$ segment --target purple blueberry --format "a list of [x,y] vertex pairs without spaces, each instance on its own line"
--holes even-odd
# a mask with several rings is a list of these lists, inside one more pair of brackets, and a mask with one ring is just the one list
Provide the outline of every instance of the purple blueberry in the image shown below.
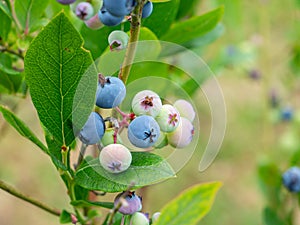
[[[142,202],[141,197],[138,196],[134,193],[136,192],[129,192],[124,196],[124,193],[124,192],[117,195],[114,201],[114,206],[117,207],[120,203],[122,204],[118,211],[123,214],[126,215],[131,215],[141,210],[142,208]],[[123,197],[125,198],[120,198]]]
[[111,50],[121,50],[126,48],[129,40],[129,38],[128,34],[123,31],[118,30],[114,30],[116,31],[111,32],[108,38],[108,40],[110,47]]
[[191,103],[185,100],[181,99],[178,99],[173,105],[179,112],[181,117],[185,117],[186,118],[192,122],[193,122],[194,119],[196,114],[194,109]]
[[300,192],[300,168],[295,166],[288,169],[284,174],[283,172],[282,178],[283,184],[290,192],[294,192],[296,193]]
[[130,142],[135,146],[141,148],[146,148],[150,147],[154,145],[158,139],[160,135],[160,128],[158,124],[153,117],[145,115],[143,115],[136,118],[129,124],[128,129],[128,137]]
[[99,143],[99,142],[103,136],[105,131],[105,124],[102,117],[98,113],[94,112],[92,112],[89,117],[87,121],[83,127],[80,131],[78,136],[81,141],[85,144],[90,145],[94,144]]
[[153,8],[153,3],[150,1],[148,1],[144,6],[142,12],[142,18],[146,18],[150,16],[152,14]]
[[101,108],[113,108],[120,105],[124,99],[126,95],[126,88],[123,82],[123,81],[116,77],[106,76],[103,80],[99,81],[99,82],[96,94],[96,105]]
[[136,0],[104,0],[103,3],[109,13],[117,17],[123,17],[126,15],[130,14],[136,5]]
[[164,105],[163,105],[161,110],[159,114],[157,115],[155,119],[158,123],[160,127],[161,131],[166,132],[173,132],[178,126],[180,122],[180,115],[176,108],[171,105],[167,104],[166,104]]
[[183,117],[181,117],[181,121],[179,125],[176,129],[176,130],[172,132],[167,134],[168,141],[170,145],[176,148],[183,148],[190,144],[193,138],[194,132],[194,128],[191,122],[187,119]]
[[93,7],[90,3],[86,2],[80,2],[76,7],[75,12],[76,16],[80,19],[83,20],[87,20],[93,17],[94,13],[94,11]]
[[124,17],[125,16],[115,16],[109,13],[104,6],[103,6],[99,12],[98,13],[99,20],[105,25],[108,26],[114,26],[118,25],[123,21]]
[[126,171],[130,166],[132,161],[132,157],[130,151],[124,146],[120,144],[110,144],[102,149],[99,156],[100,163],[102,167],[106,170],[111,173],[120,173]]
[[162,108],[162,103],[160,98],[155,92],[148,90],[143,90],[145,91],[138,92],[134,97],[132,101],[132,108],[133,112],[137,115],[149,115],[153,117],[156,117],[159,113]]
[[136,212],[132,215],[131,220],[131,225],[149,225],[149,220],[145,214],[140,212]]
[[67,5],[68,5],[73,3],[77,0],[58,0],[56,1],[62,4]]

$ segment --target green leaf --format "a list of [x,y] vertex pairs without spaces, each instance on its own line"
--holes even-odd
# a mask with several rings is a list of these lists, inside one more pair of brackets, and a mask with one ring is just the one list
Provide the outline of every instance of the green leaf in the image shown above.
[[48,149],[47,148],[35,135],[24,123],[23,121],[22,121],[8,109],[4,106],[0,105],[0,111],[7,122],[18,131],[19,134],[24,137],[31,141],[36,145],[43,151],[46,153],[48,153]]
[[63,224],[70,223],[72,222],[71,213],[67,212],[69,211],[63,210],[60,216],[60,223]]
[[265,208],[263,212],[264,224],[267,225],[284,225],[287,223],[285,223],[280,219],[275,211],[270,208],[266,207],[268,208]]
[[134,188],[142,187],[148,185],[152,184],[174,177],[174,172],[168,163],[161,157],[157,155],[151,153],[141,152],[132,152],[132,163],[128,170],[119,174],[113,174],[106,171],[100,164],[99,160],[97,159],[91,161],[88,166],[79,169],[75,175],[75,180],[77,184],[91,190],[100,190],[106,192],[118,192],[122,191],[127,190],[128,186],[134,184]]
[[0,33],[0,37],[5,41],[7,40],[8,34],[11,28],[11,22],[12,24],[11,17],[8,12],[9,12],[6,6],[2,1],[0,1],[1,5],[0,6],[0,16],[1,26]]
[[199,0],[181,0],[180,2],[179,9],[177,15],[177,19],[184,18],[182,17],[190,16],[195,10],[196,8],[197,10],[197,5],[199,2]]
[[[16,93],[19,89],[23,79],[23,77],[21,73],[14,70],[3,65],[1,61],[0,60],[0,85],[1,85],[5,88],[11,93]],[[1,60],[1,56],[0,59]]]
[[[157,4],[154,4],[154,7],[153,12],[150,17],[147,18],[142,21],[142,25],[149,28],[152,32],[156,34],[156,36],[160,38],[163,35],[168,31],[176,16],[178,9],[180,1],[181,0],[172,0],[170,1]],[[182,31],[181,34],[183,34]]]
[[165,2],[172,1],[170,0],[151,0],[151,2],[156,3]]
[[214,182],[212,183],[208,183],[195,186],[185,191],[176,198],[170,202],[161,210],[161,214],[158,219],[153,225],[184,225],[182,224],[194,225],[204,217],[210,210],[214,201],[216,195],[221,186],[221,182]]
[[109,209],[112,209],[114,207],[114,203],[110,202],[95,202],[83,200],[76,200],[78,201],[73,201],[70,203],[74,206],[79,207],[89,207],[94,206],[101,207]]
[[10,9],[10,5],[6,4],[8,3],[4,1],[0,1],[0,10],[2,10],[11,20],[12,18],[12,17]]
[[64,13],[61,13],[51,21],[39,34],[32,42],[26,54],[25,61],[25,67],[26,79],[30,92],[32,100],[41,121],[46,128],[60,146],[69,146],[75,138],[73,130],[73,125],[78,131],[83,126],[94,106],[97,83],[97,73],[91,57],[90,53],[83,49],[83,41],[79,34],[68,20]]
[[264,193],[264,196],[267,198],[270,205],[276,206],[281,204],[280,196],[281,182],[281,172],[278,167],[276,163],[270,162],[268,159],[261,161],[258,167],[258,173],[259,181],[261,188]]
[[43,15],[46,8],[48,4],[49,0],[15,0],[15,11],[17,12],[17,16],[21,26],[25,31],[26,32],[30,32],[32,27],[37,26],[41,20],[40,20]]
[[176,23],[172,26],[170,30],[161,37],[162,40],[171,42],[179,44],[182,44],[192,40],[201,36],[207,33],[213,29],[214,29],[221,19],[224,12],[224,7],[220,7],[216,9],[205,14],[200,16],[194,17],[188,20]]

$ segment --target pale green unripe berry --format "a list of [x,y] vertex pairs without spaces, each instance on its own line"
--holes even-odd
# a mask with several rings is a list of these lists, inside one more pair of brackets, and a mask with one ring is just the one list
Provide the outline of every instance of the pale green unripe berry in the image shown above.
[[126,48],[129,40],[129,38],[128,34],[123,31],[118,30],[114,30],[116,31],[111,32],[108,38],[108,40],[110,47],[111,50],[121,50]]
[[154,148],[159,149],[160,149],[168,145],[168,140],[166,134],[167,133],[161,132],[160,131],[160,135],[158,139],[153,146]]
[[153,214],[152,217],[152,223],[156,222],[161,214],[160,212],[157,212]]
[[145,216],[146,215],[140,212],[137,212],[133,214],[131,220],[131,224],[134,225],[149,225],[149,219]]
[[160,98],[155,92],[148,90],[143,90],[145,91],[138,92],[135,96],[132,101],[132,108],[133,112],[137,115],[148,115],[154,117],[156,117],[159,113],[162,107],[162,103]]
[[160,127],[161,131],[166,132],[171,132],[175,130],[178,126],[180,122],[180,115],[176,108],[171,105],[167,104],[163,105],[162,104],[162,108],[160,112],[155,119],[158,123]]
[[[101,140],[102,145],[105,146],[112,144],[114,144],[114,138],[115,140],[114,133],[115,135],[115,130],[111,128],[107,128],[105,131],[105,132]],[[116,144],[123,144],[123,143],[119,134],[117,134],[116,141],[117,141]]]
[[130,151],[124,146],[120,144],[110,144],[102,149],[99,156],[100,163],[103,168],[109,172],[114,173],[120,173],[126,171],[130,166],[132,161],[132,157]]

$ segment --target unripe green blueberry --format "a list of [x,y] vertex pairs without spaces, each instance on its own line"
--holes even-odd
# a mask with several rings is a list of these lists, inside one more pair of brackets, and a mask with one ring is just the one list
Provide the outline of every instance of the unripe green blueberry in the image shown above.
[[138,92],[134,97],[132,101],[132,108],[133,112],[137,115],[148,115],[154,117],[156,117],[159,113],[162,107],[162,103],[160,98],[155,92],[148,90],[143,90],[145,91]]
[[100,20],[98,16],[98,14],[95,14],[93,17],[88,20],[84,21],[87,27],[89,27],[91,29],[95,30],[99,29],[105,25],[100,21]]
[[173,105],[179,112],[181,116],[186,118],[192,122],[194,122],[193,121],[195,117],[195,111],[191,103],[185,100],[181,99],[178,99]]
[[162,108],[159,114],[155,118],[158,123],[160,127],[161,131],[166,132],[173,132],[178,126],[180,122],[180,115],[177,109],[171,105],[167,104],[163,105],[162,104]]
[[75,13],[78,18],[82,20],[87,20],[93,17],[94,13],[94,11],[93,7],[90,3],[86,2],[82,2],[80,3],[76,6]]
[[158,139],[153,146],[154,148],[159,149],[160,149],[168,145],[168,141],[166,133],[162,132],[161,131]]
[[175,131],[167,134],[169,144],[174,147],[177,148],[183,148],[190,144],[192,140],[194,133],[194,128],[191,122],[187,119],[183,117],[181,117],[181,121]]
[[139,212],[135,212],[132,216],[131,220],[131,224],[134,225],[149,225],[149,220],[144,213]]
[[152,216],[152,223],[156,222],[161,214],[160,212],[155,212]]
[[101,140],[102,145],[105,146],[112,144],[114,144],[114,139],[116,138],[117,143],[117,144],[121,144],[123,143],[119,134],[117,134],[117,136],[118,137],[114,137],[115,131],[113,128],[109,128],[105,131],[104,135]]
[[118,30],[114,30],[116,31],[111,32],[108,38],[108,40],[110,47],[111,50],[121,50],[126,48],[129,40],[129,37],[127,33],[123,31]]
[[117,195],[114,201],[114,206],[117,207],[120,203],[121,200],[121,204],[122,204],[118,211],[123,214],[126,215],[131,215],[141,210],[142,208],[142,202],[141,197],[138,196],[134,193],[136,192],[128,192],[122,200],[120,196],[124,196],[124,192]]
[[100,163],[103,168],[109,172],[114,173],[120,173],[127,170],[130,166],[132,161],[132,157],[130,151],[124,146],[120,144],[110,144],[102,149],[99,156]]

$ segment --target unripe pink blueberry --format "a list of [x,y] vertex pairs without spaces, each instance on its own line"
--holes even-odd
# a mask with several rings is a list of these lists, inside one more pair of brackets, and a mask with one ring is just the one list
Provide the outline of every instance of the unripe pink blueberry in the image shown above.
[[160,98],[155,92],[148,90],[143,90],[145,91],[138,92],[134,97],[132,101],[132,108],[133,112],[137,115],[148,115],[154,117],[156,117],[159,113],[162,107],[162,103]]
[[110,144],[102,149],[99,156],[100,163],[103,168],[109,172],[114,173],[120,173],[127,170],[130,166],[132,161],[132,157],[130,151],[124,146],[120,144]]
[[177,127],[175,131],[167,134],[169,144],[174,147],[177,148],[183,148],[190,144],[192,140],[194,133],[194,128],[192,123],[187,119],[183,117],[181,117],[181,121],[178,127]]
[[87,20],[93,17],[94,13],[94,11],[93,7],[90,3],[86,2],[80,2],[76,7],[75,12],[76,16],[80,19],[83,20]]
[[169,104],[164,104],[166,105],[162,105],[162,108],[159,114],[155,118],[158,123],[160,127],[161,131],[166,132],[173,132],[178,126],[180,122],[180,115],[177,109],[171,105]]
[[178,99],[173,105],[179,112],[181,116],[186,118],[192,122],[194,122],[193,121],[195,117],[195,111],[191,103],[185,100],[181,99]]
[[84,21],[87,27],[89,27],[91,29],[95,30],[99,29],[105,25],[100,21],[100,20],[98,16],[98,14],[95,14],[93,17],[85,21]]
[[160,212],[155,212],[152,216],[152,223],[156,222],[161,214]]
[[120,203],[122,204],[118,211],[123,214],[126,215],[131,215],[141,210],[142,208],[142,202],[141,197],[138,196],[134,193],[136,192],[128,192],[123,199],[121,196],[124,196],[124,192],[119,194],[115,197],[114,204],[114,206],[117,207]]
[[144,213],[139,212],[135,212],[132,216],[131,221],[131,225],[149,225],[149,220]]

